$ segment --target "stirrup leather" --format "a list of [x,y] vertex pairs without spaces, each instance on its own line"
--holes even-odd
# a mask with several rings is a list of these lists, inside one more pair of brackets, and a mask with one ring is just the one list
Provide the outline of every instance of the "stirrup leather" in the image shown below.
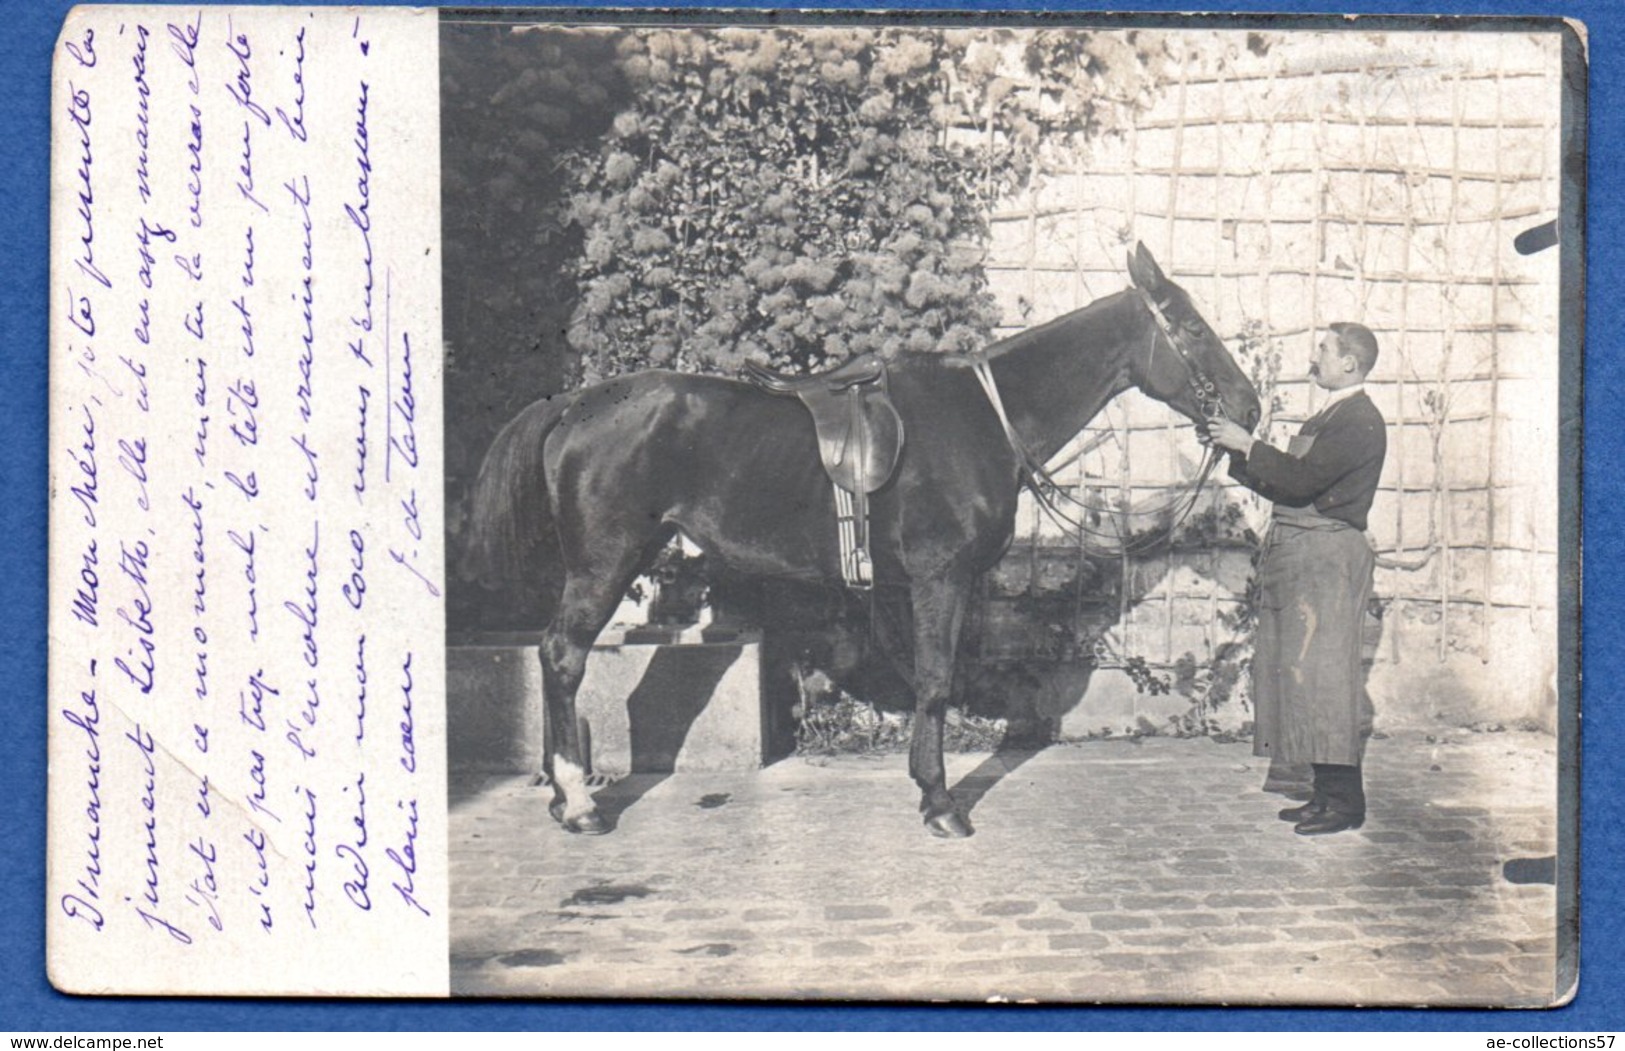
[[836,507],[842,577],[846,585],[855,590],[867,590],[873,587],[873,571],[868,540],[867,503],[866,494],[858,498],[840,486],[832,484]]

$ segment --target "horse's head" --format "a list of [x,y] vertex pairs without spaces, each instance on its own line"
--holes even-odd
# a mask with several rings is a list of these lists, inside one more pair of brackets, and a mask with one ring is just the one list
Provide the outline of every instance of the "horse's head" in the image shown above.
[[1166,277],[1144,245],[1139,243],[1128,259],[1128,268],[1149,330],[1144,350],[1134,355],[1130,363],[1131,379],[1142,391],[1199,423],[1217,410],[1251,431],[1260,418],[1261,409],[1257,391],[1227,351],[1221,340],[1193,305],[1188,294]]

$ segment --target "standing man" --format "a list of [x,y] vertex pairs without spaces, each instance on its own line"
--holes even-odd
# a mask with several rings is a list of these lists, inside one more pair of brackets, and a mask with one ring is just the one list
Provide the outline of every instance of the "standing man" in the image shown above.
[[1361,763],[1372,724],[1372,706],[1366,691],[1361,656],[1362,621],[1371,592],[1375,556],[1363,533],[1387,452],[1385,421],[1362,387],[1379,354],[1375,335],[1360,323],[1334,323],[1328,328],[1308,368],[1317,386],[1331,393],[1326,405],[1305,423],[1284,452],[1256,440],[1240,426],[1219,416],[1207,422],[1206,441],[1231,452],[1231,476],[1274,502],[1273,517],[1259,568],[1257,634],[1253,664],[1255,722],[1254,755],[1288,763],[1311,763],[1315,778],[1310,802],[1279,812],[1302,835],[1323,835],[1360,827],[1366,815]]

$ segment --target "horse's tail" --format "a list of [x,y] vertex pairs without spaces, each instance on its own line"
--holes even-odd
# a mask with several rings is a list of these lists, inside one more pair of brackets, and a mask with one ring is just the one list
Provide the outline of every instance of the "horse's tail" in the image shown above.
[[544,445],[571,403],[570,397],[557,396],[530,404],[498,433],[485,457],[471,491],[467,531],[461,564],[462,575],[490,589],[513,585],[558,587],[559,541],[551,509],[544,465]]

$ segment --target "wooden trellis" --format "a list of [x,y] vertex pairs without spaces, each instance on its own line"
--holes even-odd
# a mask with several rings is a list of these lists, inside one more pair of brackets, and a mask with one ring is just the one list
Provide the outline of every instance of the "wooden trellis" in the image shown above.
[[[1285,404],[1265,418],[1281,443],[1320,401],[1301,369],[1318,331],[1330,320],[1363,320],[1377,332],[1385,357],[1370,385],[1390,423],[1390,453],[1373,529],[1383,560],[1377,591],[1402,616],[1389,626],[1380,660],[1395,662],[1467,651],[1489,662],[1504,612],[1526,610],[1529,624],[1546,624],[1557,597],[1542,574],[1556,562],[1556,526],[1505,509],[1541,479],[1506,475],[1507,426],[1528,428],[1505,384],[1531,379],[1527,365],[1508,372],[1507,346],[1557,345],[1553,321],[1529,305],[1555,293],[1555,264],[1509,266],[1505,247],[1521,228],[1556,217],[1556,62],[1537,48],[1509,49],[1474,62],[1470,43],[1437,53],[1432,68],[1404,67],[1373,46],[1362,62],[1329,66],[1300,60],[1288,42],[1262,57],[1231,47],[1216,33],[1182,42],[1176,53],[1199,56],[1176,68],[1158,103],[1112,147],[1056,160],[1029,193],[996,214],[989,277],[1005,302],[1012,332],[1123,286],[1122,258],[1134,239],[1143,239],[1232,347],[1250,324],[1263,352],[1284,359],[1273,390]],[[1133,582],[1146,566],[1124,563],[1116,643],[1158,665],[1219,643],[1216,614],[1241,597],[1220,587],[1226,559],[1247,557],[1244,551],[1163,554],[1161,590],[1136,596]],[[1130,506],[1163,496],[1192,452],[1190,431],[1160,407],[1132,400],[1106,413],[1116,430],[1067,469],[1081,499]],[[1037,573],[1039,548],[1078,551],[1081,545],[1029,511],[1017,554]],[[1199,638],[1175,624],[1186,602],[1205,610]],[[1248,502],[1248,522],[1262,525],[1263,507],[1235,488],[1226,498]],[[1506,587],[1507,567],[1520,568],[1528,586]],[[1544,111],[1530,101],[1531,92],[1550,98]]]

